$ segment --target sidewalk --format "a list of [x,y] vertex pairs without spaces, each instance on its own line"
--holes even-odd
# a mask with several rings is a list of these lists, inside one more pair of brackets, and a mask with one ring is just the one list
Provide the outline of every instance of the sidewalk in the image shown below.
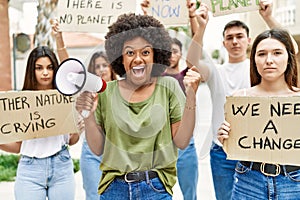
[[[204,156],[207,152],[204,153],[197,149],[199,157],[199,174],[198,187],[197,191],[198,199],[209,200],[214,200],[214,191],[212,181],[209,159],[209,156]],[[209,91],[206,86],[202,84],[202,85],[199,89],[200,98],[202,102],[200,106],[201,111],[199,116],[200,126],[195,137],[196,149],[197,145],[208,130],[210,122],[209,120],[211,115],[211,108],[210,101],[209,97],[210,97]],[[14,200],[14,182],[0,182],[0,200]],[[81,173],[80,171],[75,174],[76,186],[76,196],[75,200],[84,200],[85,196],[84,191],[82,185],[82,180]],[[70,147],[71,156],[74,158],[80,158],[81,147],[82,141],[80,141],[75,145]],[[173,200],[183,200],[181,191],[177,181],[177,183],[174,187],[174,193]],[[205,147],[210,144],[204,144]]]

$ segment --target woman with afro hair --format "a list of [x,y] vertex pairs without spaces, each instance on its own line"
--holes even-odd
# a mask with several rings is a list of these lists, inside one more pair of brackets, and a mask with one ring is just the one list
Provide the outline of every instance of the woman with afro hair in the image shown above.
[[116,22],[111,25],[106,35],[105,48],[109,61],[113,69],[122,79],[108,82],[106,90],[99,94],[84,92],[77,97],[76,106],[77,111],[90,110],[90,115],[84,119],[86,137],[89,147],[95,154],[104,156],[100,168],[103,172],[99,185],[100,199],[172,199],[172,188],[176,181],[176,170],[177,148],[183,149],[188,145],[193,133],[195,121],[196,91],[200,82],[200,75],[194,67],[190,69],[184,79],[186,98],[177,80],[171,77],[160,76],[168,65],[171,54],[171,39],[165,28],[157,19],[147,15],[124,14],[119,16]]

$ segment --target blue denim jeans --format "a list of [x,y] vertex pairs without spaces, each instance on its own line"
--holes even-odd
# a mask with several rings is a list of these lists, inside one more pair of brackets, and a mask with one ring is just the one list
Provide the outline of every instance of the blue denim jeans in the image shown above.
[[46,196],[50,200],[74,200],[75,196],[75,181],[73,169],[73,162],[70,156],[68,149],[65,148],[58,153],[52,156],[44,158],[34,158],[25,156],[21,156],[18,166],[16,179],[14,191],[16,200],[46,200]]
[[253,170],[249,167],[243,166],[239,161],[236,167],[234,189],[233,187],[232,198],[234,200],[263,200],[267,199],[272,200],[300,200],[300,170],[295,171],[287,173],[285,170],[285,175],[281,174],[275,177],[267,176],[263,175],[260,171]]
[[177,171],[178,180],[183,196],[185,200],[197,200],[197,194],[198,172],[198,160],[195,146],[194,142],[191,142],[186,149],[182,150],[178,150]]
[[226,154],[221,146],[218,145],[214,143],[213,144],[210,151],[210,158],[211,170],[213,179],[214,187],[216,198],[218,200],[230,200],[231,198],[232,190],[233,186],[235,169],[237,161],[231,160],[226,160]]
[[83,187],[85,191],[86,196],[86,200],[94,200],[99,199],[98,188],[99,183],[102,172],[99,168],[102,158],[102,156],[98,156],[93,153],[90,149],[88,145],[86,140],[84,139],[83,141],[81,154],[80,161],[80,166],[82,177],[83,183]]
[[100,200],[172,200],[172,196],[166,191],[164,186],[160,180],[159,178],[154,178],[147,181],[136,182],[132,183],[128,183],[121,179],[116,178],[100,196]]

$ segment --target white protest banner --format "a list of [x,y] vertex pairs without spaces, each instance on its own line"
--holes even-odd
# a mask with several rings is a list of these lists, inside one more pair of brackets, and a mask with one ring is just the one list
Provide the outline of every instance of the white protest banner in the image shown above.
[[224,141],[224,148],[228,159],[253,161],[260,162],[293,165],[300,165],[300,159],[299,155],[300,151],[300,96],[290,97],[247,97],[227,97],[227,101],[225,105],[225,115],[226,119],[230,124],[231,129],[229,135],[229,139]]
[[178,25],[185,25],[189,22],[188,11],[187,7],[186,6],[186,1],[180,0],[151,0],[149,8],[147,8],[147,14],[152,16],[161,21],[165,26]]
[[0,144],[31,139],[78,132],[77,127],[77,123],[78,115],[73,104],[75,100],[73,96],[65,96],[61,94],[56,90],[46,90],[40,91],[18,91],[0,92]]
[[117,18],[120,14],[132,12],[135,13],[136,7],[136,0],[74,0],[59,0],[57,7],[58,20],[62,31],[79,32],[107,33],[107,27],[111,24],[117,20]]
[[257,10],[260,8],[259,5],[259,0],[202,0],[202,2],[208,5],[210,11],[212,12],[213,16],[220,16],[229,14],[246,12],[251,11]]

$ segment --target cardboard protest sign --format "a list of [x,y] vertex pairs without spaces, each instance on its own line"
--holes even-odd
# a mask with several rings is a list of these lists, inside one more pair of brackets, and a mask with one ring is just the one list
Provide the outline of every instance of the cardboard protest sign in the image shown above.
[[189,22],[188,11],[187,7],[186,6],[186,1],[180,0],[151,0],[149,8],[147,8],[147,14],[152,16],[161,21],[165,26],[174,25],[185,25]]
[[300,165],[300,159],[299,155],[300,151],[300,97],[247,97],[227,97],[227,101],[225,105],[225,115],[226,119],[230,124],[231,129],[229,135],[229,139],[224,141],[224,149],[227,155],[227,159],[254,161],[259,162],[295,165]]
[[259,5],[259,0],[202,0],[202,2],[208,5],[210,11],[212,12],[213,16],[220,16],[229,14],[245,12],[257,10],[260,8]]
[[136,0],[73,0],[59,0],[57,7],[58,20],[62,31],[81,32],[85,32],[106,33],[108,29],[107,28],[108,26],[117,20],[117,18],[120,14],[132,12],[134,13],[136,9]]
[[77,127],[77,122],[78,116],[73,104],[75,100],[73,96],[65,96],[61,94],[56,90],[48,90],[42,91],[22,91],[18,92],[14,91],[6,92],[0,92],[0,144],[29,139],[45,137],[63,134],[78,132]]

